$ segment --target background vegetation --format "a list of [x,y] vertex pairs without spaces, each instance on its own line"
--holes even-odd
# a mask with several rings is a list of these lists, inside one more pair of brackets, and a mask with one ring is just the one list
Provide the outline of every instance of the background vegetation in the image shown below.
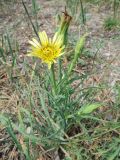
[[[40,0],[42,1],[32,0],[21,1],[13,0],[2,0],[0,3],[0,64],[0,107],[1,113],[0,118],[1,122],[0,131],[0,158],[4,160],[12,159],[17,160],[49,160],[47,159],[58,160],[60,159],[69,160],[118,160],[120,159],[120,72],[120,27],[119,21],[120,17],[120,0],[68,0],[64,1],[52,0]],[[65,6],[72,19],[68,33],[68,37],[65,54],[62,58],[62,71],[58,72],[57,65],[55,69],[58,87],[56,96],[52,95],[50,74],[45,65],[41,64],[39,59],[33,58],[28,58],[26,54],[29,47],[28,40],[37,36],[38,31],[45,30],[51,37],[59,27],[60,18],[65,9]],[[72,72],[73,73],[66,82],[61,79],[66,76],[66,72],[74,58],[74,52],[78,39],[87,32],[88,34],[84,48]],[[99,107],[98,109],[85,112],[87,107],[92,109]]]

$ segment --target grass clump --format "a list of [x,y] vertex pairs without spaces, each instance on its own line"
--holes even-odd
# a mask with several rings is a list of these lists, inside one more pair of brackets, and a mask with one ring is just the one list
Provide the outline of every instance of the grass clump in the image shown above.
[[117,27],[118,25],[119,24],[117,19],[116,18],[108,17],[104,22],[104,28],[107,30],[111,30]]

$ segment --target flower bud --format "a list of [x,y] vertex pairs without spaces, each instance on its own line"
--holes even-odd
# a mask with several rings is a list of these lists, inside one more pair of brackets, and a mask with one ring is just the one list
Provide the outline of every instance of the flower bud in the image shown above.
[[60,35],[63,36],[63,44],[66,44],[67,42],[67,36],[68,30],[70,23],[70,22],[72,18],[70,15],[69,16],[67,12],[66,9],[62,18],[61,16],[61,23],[57,32],[59,36]]
[[85,42],[87,34],[87,33],[79,39],[76,45],[75,50],[75,57],[78,58],[80,54],[81,54],[84,47]]
[[74,57],[68,71],[68,75],[70,75],[72,70],[74,67],[79,57],[83,50],[86,38],[87,34],[86,34],[80,38],[77,43],[75,48],[75,52]]

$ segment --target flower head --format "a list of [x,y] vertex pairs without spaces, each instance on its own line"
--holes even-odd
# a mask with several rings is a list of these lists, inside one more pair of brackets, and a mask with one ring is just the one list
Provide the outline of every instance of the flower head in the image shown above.
[[48,64],[48,68],[50,69],[52,64],[56,62],[56,58],[60,57],[63,53],[64,46],[63,45],[63,37],[59,35],[59,37],[57,33],[54,35],[53,39],[49,38],[48,37],[45,31],[42,32],[39,32],[39,36],[40,42],[33,38],[31,42],[30,40],[29,42],[31,45],[31,50],[29,52],[28,56],[34,56],[40,58],[44,63]]

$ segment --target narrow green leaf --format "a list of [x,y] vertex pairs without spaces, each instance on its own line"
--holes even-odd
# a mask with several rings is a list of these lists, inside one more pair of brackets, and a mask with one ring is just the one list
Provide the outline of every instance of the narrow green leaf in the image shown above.
[[14,132],[13,127],[11,123],[10,119],[9,119],[2,115],[0,115],[0,119],[1,123],[5,126],[7,131],[13,140],[19,150],[22,151],[22,147],[17,138]]
[[20,111],[18,111],[18,118],[20,127],[22,130],[26,130],[25,129],[23,121],[23,118]]
[[111,153],[111,154],[108,158],[107,160],[115,160],[118,155],[119,155],[120,151],[120,145],[114,153]]
[[13,52],[12,44],[11,43],[13,42],[11,42],[9,34],[7,32],[7,36],[6,36],[9,48],[9,51],[12,57],[12,66],[13,68],[16,62],[16,57]]
[[31,19],[30,15],[26,6],[23,0],[22,1],[22,3],[25,10],[29,19],[33,29],[37,37],[39,38],[39,36],[35,26],[34,25]]
[[79,112],[78,110],[78,115],[88,114],[92,112],[96,109],[102,106],[100,105],[102,104],[96,103],[92,104],[89,104],[80,108]]
[[6,62],[6,58],[5,57],[3,48],[0,48],[0,55],[3,59],[4,62]]

